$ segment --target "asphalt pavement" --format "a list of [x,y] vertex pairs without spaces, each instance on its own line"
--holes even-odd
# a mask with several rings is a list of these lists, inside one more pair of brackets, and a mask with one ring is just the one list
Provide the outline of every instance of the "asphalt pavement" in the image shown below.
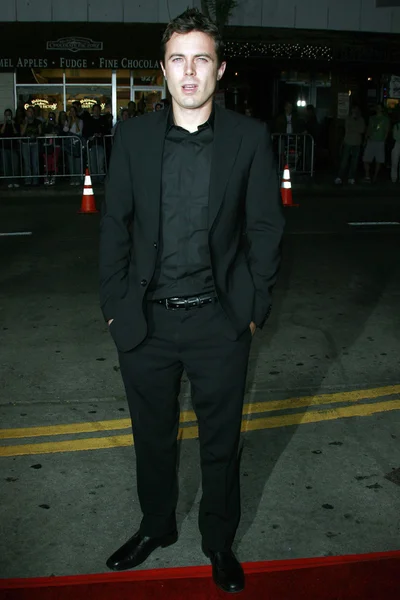
[[[273,312],[267,325],[253,339],[243,422],[241,466],[242,488],[242,518],[234,548],[242,562],[384,551],[400,549],[400,376],[399,372],[400,302],[400,187],[369,188],[366,192],[309,187],[294,187],[296,207],[285,209],[287,219],[281,274],[275,290]],[[0,577],[26,577],[104,572],[106,558],[136,530],[140,517],[135,485],[134,453],[128,413],[115,350],[99,309],[97,263],[99,215],[77,215],[82,193],[62,186],[53,191],[16,190],[0,192],[0,233],[20,233],[25,235],[0,236],[0,483]],[[201,492],[196,421],[190,403],[189,382],[184,378],[181,397],[179,536],[177,545],[155,552],[141,568],[208,564],[200,549],[197,516]],[[102,189],[95,189],[97,202],[102,199]]]

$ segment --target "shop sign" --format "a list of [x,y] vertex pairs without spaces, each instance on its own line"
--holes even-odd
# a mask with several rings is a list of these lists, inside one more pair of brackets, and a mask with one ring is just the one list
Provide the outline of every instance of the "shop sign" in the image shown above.
[[146,59],[137,59],[129,57],[124,57],[120,59],[111,59],[102,57],[86,58],[73,58],[65,56],[59,56],[53,60],[46,57],[38,58],[18,57],[14,58],[8,57],[0,57],[0,69],[28,68],[32,68],[36,69],[41,68],[82,69],[86,68],[103,69],[111,69],[115,70],[122,69],[160,69],[160,64],[158,60]]
[[103,51],[103,42],[96,42],[89,38],[79,37],[65,37],[59,39],[55,41],[47,41],[46,45],[46,49],[48,50],[69,51],[74,53],[82,51]]
[[389,93],[389,98],[396,99],[400,98],[400,76],[398,76],[392,75],[390,80]]

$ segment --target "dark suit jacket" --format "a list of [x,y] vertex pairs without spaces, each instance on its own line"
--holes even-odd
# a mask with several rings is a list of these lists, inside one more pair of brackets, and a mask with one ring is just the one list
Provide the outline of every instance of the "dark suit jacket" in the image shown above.
[[[229,336],[235,339],[244,332],[252,320],[261,328],[270,312],[271,299],[270,292],[276,280],[280,259],[280,244],[284,223],[277,172],[271,148],[270,136],[266,126],[255,120],[215,106],[214,138],[209,199],[209,246],[216,291],[229,326]],[[103,205],[100,238],[100,300],[105,320],[115,319],[109,328],[118,349],[127,352],[142,342],[148,332],[144,308],[146,291],[154,273],[158,246],[160,222],[162,160],[168,110],[164,110],[122,123],[117,129],[106,184],[105,200]]]

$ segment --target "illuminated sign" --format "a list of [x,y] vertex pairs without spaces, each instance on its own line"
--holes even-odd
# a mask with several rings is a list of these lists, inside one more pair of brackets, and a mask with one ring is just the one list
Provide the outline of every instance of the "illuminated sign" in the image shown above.
[[43,99],[35,99],[30,102],[31,103],[25,103],[24,107],[26,111],[30,106],[38,106],[42,109],[54,111],[57,109],[57,103],[50,104],[47,100]]
[[[80,100],[81,106],[83,109],[91,109],[94,105],[98,103],[97,100],[96,100],[92,98],[82,98],[84,99]],[[100,106],[102,111],[105,107],[105,103],[101,103]]]

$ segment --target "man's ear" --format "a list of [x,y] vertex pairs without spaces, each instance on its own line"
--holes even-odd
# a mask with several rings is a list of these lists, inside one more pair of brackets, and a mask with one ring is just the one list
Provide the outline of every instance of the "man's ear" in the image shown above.
[[222,62],[218,70],[217,75],[217,79],[218,81],[222,79],[223,76],[226,69],[226,62]]

